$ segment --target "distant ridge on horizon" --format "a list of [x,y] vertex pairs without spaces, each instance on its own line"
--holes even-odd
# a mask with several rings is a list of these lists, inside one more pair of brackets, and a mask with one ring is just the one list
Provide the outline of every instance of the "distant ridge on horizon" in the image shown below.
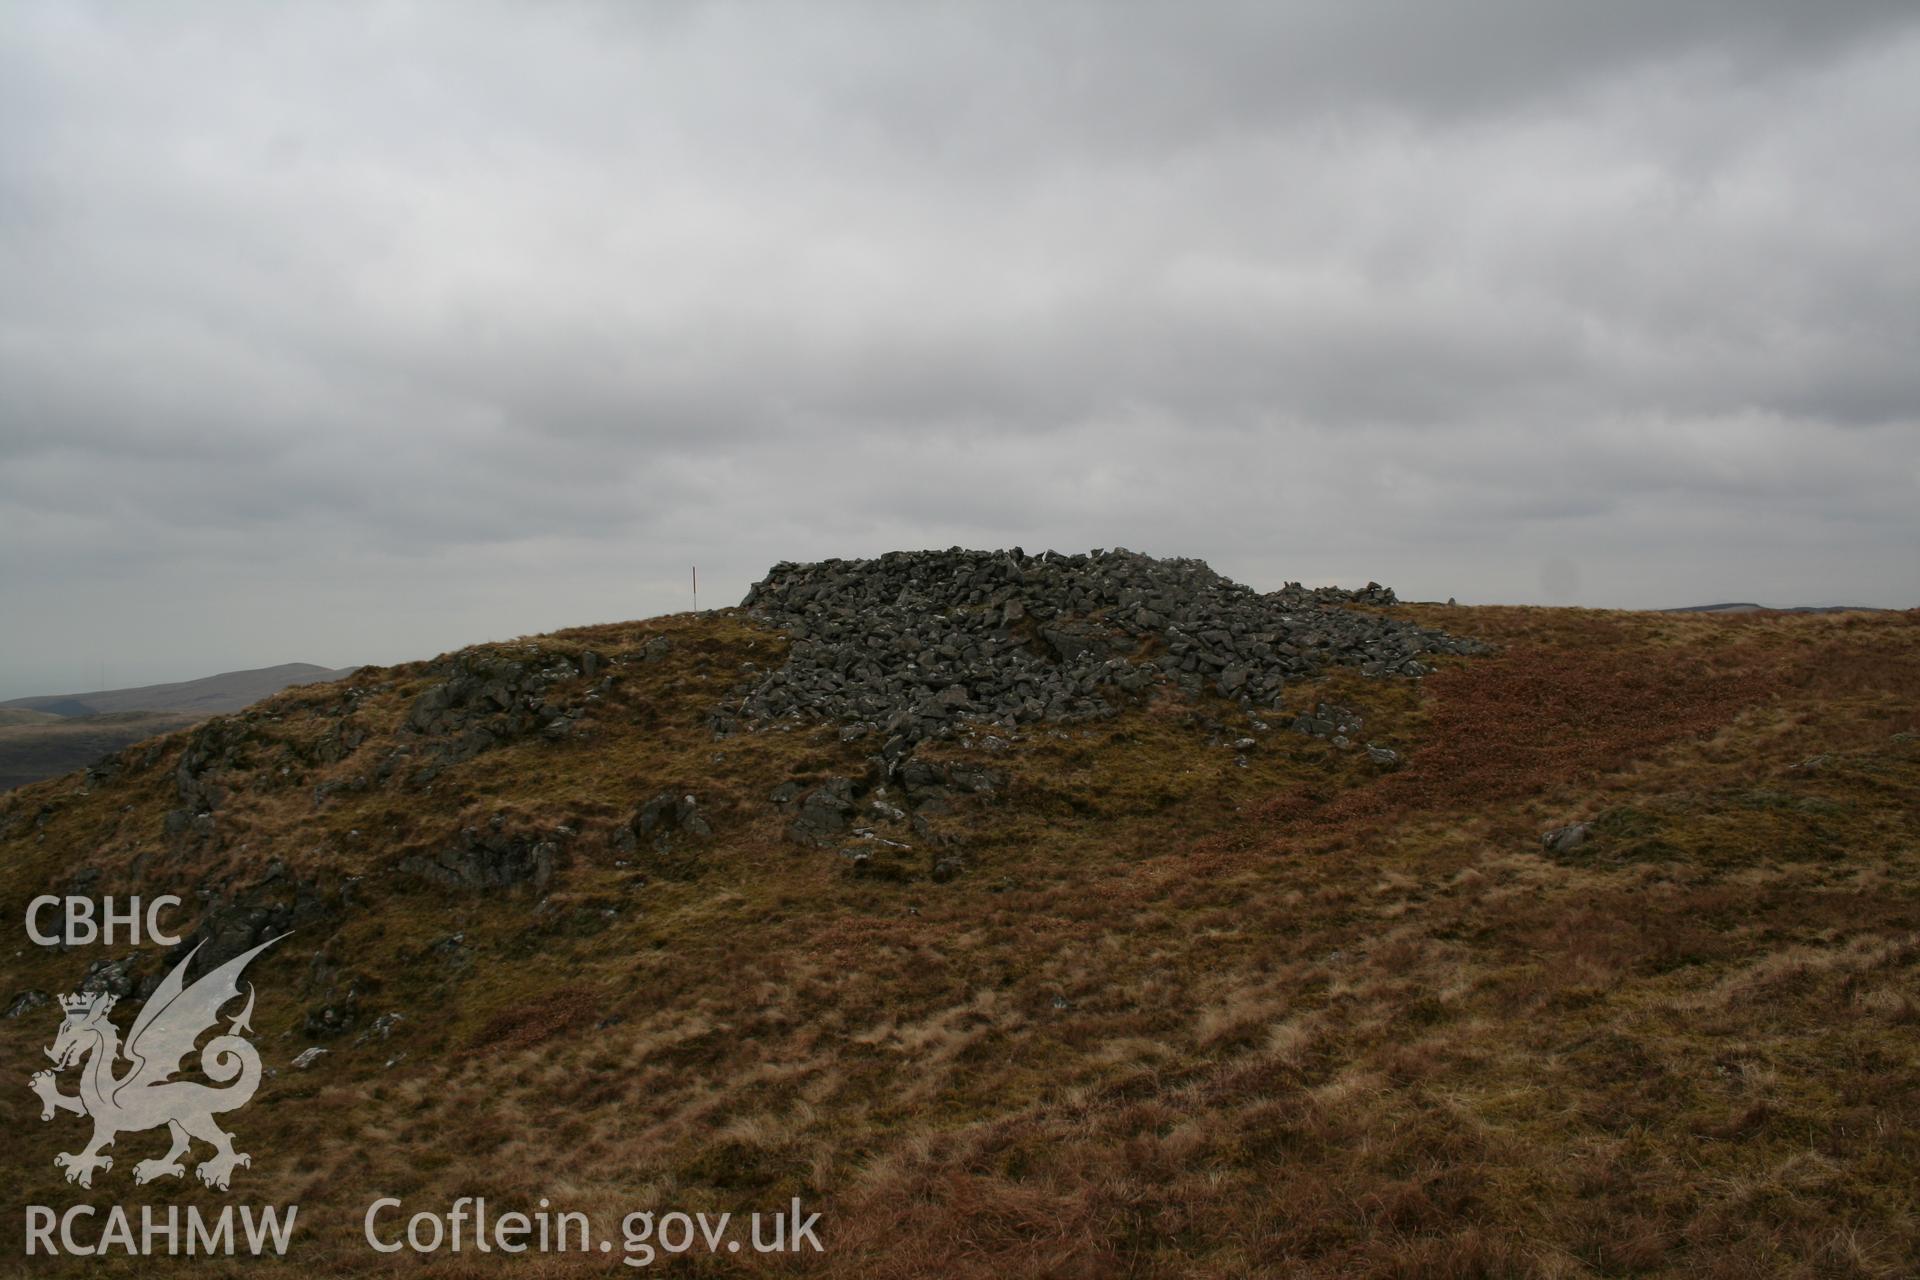
[[1852,605],[1808,606],[1771,606],[1750,602],[1729,602],[1725,603],[1687,606],[1664,609],[1658,611],[1673,613],[1731,613],[1770,612],[1800,614],[1826,614],[1850,612],[1895,612],[1900,611],[1876,606]]
[[235,711],[290,686],[335,680],[352,674],[358,666],[330,669],[308,663],[287,663],[269,667],[220,673],[192,680],[120,689],[21,697],[0,702],[0,708],[35,710],[67,718],[131,711],[183,711],[208,715]]

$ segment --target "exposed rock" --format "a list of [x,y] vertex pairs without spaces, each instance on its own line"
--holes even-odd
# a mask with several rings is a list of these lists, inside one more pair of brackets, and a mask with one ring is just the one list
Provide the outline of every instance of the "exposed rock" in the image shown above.
[[51,997],[47,992],[36,989],[30,989],[18,993],[9,1004],[2,1017],[9,1019],[13,1019],[51,1003]]
[[465,932],[457,932],[437,940],[427,948],[427,952],[443,969],[456,973],[463,971],[473,964],[474,948],[467,944]]
[[353,1029],[357,1023],[359,1011],[354,992],[345,1001],[326,1005],[309,1011],[302,1024],[303,1034],[310,1039],[333,1039]]
[[310,1069],[319,1059],[327,1054],[329,1050],[316,1046],[305,1050],[293,1059],[291,1065],[294,1069],[303,1070]]
[[[430,782],[445,765],[469,759],[485,751],[537,731],[550,739],[566,738],[584,711],[585,692],[576,690],[577,697],[563,697],[558,687],[585,676],[586,654],[579,660],[528,644],[515,653],[494,649],[470,650],[442,660],[435,672],[445,677],[419,695],[409,709],[405,729],[427,740],[426,760],[409,777],[416,786]],[[597,672],[600,660],[594,654],[592,664]]]
[[133,974],[140,958],[134,954],[115,960],[98,959],[89,965],[79,985],[79,991],[89,993],[105,993],[124,998],[134,994],[138,980]]
[[647,802],[627,821],[615,827],[609,836],[610,848],[623,861],[631,857],[644,845],[670,866],[690,867],[699,848],[712,838],[712,827],[693,795],[667,792],[657,795]]
[[832,778],[806,793],[798,804],[798,812],[787,827],[786,838],[793,843],[810,846],[826,846],[848,829],[855,807],[856,784],[848,778]]
[[656,848],[664,851],[672,837],[677,834],[697,839],[706,839],[712,836],[711,826],[700,812],[695,796],[664,793],[655,797],[643,806],[632,821],[633,829],[640,838],[653,838]]
[[562,855],[560,845],[545,832],[507,832],[498,816],[484,829],[470,827],[460,830],[457,841],[430,854],[411,854],[399,861],[400,870],[450,888],[475,891],[530,884],[536,892],[544,892]]
[[175,781],[181,810],[190,814],[207,813],[217,810],[229,792],[214,779],[220,774],[250,767],[249,748],[255,740],[246,716],[219,716],[208,720],[192,732],[176,766]]
[[1357,734],[1364,724],[1364,718],[1351,709],[1330,703],[1323,702],[1316,704],[1314,712],[1296,717],[1291,726],[1295,732],[1326,739],[1341,747],[1350,746],[1352,736]]
[[944,802],[957,794],[992,795],[1006,784],[1006,776],[1002,773],[966,763],[942,764],[915,759],[905,762],[899,769],[897,780],[908,799],[918,809],[934,802]]
[[1279,591],[1268,593],[1269,597],[1291,607],[1339,605],[1353,604],[1384,607],[1397,604],[1398,600],[1394,590],[1371,581],[1363,588],[1348,590],[1336,587],[1304,588],[1298,583],[1285,583]]
[[271,938],[332,919],[346,908],[349,885],[343,884],[336,893],[328,894],[317,882],[291,875],[279,859],[270,860],[254,882],[240,889],[220,892],[202,889],[201,894],[208,904],[195,928],[183,941],[189,951],[194,951],[189,977],[197,977]]
[[1592,834],[1591,823],[1579,822],[1547,832],[1542,837],[1542,844],[1545,851],[1551,854],[1561,854],[1568,853],[1584,845]]
[[387,1040],[391,1035],[394,1028],[405,1018],[400,1012],[391,1011],[378,1016],[367,1030],[356,1039],[356,1044],[365,1044],[374,1039]]

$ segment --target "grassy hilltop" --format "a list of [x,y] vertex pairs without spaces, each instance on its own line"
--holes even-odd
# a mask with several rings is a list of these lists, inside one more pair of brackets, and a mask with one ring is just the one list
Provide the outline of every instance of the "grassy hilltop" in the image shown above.
[[[165,1137],[127,1134],[90,1192],[65,1185],[51,1159],[84,1140],[78,1117],[43,1125],[25,1083],[57,1025],[57,1004],[0,1021],[14,1136],[0,1174],[11,1234],[23,1203],[299,1203],[294,1253],[236,1273],[620,1273],[606,1257],[374,1256],[359,1239],[359,1214],[380,1193],[438,1211],[462,1194],[527,1209],[542,1195],[610,1226],[631,1209],[778,1209],[795,1196],[822,1213],[826,1253],[796,1261],[684,1259],[682,1269],[844,1275],[1905,1276],[1920,1253],[1920,614],[1721,616],[1398,605],[1389,614],[1494,646],[1414,680],[1347,671],[1287,685],[1287,714],[1325,700],[1357,711],[1397,764],[1275,726],[1244,747],[1241,710],[1216,694],[1157,690],[1106,719],[928,741],[912,825],[851,857],[852,834],[799,844],[810,795],[848,778],[856,812],[901,798],[870,785],[872,743],[811,722],[715,735],[713,713],[748,672],[778,666],[790,639],[734,610],[572,630],[302,687],[0,799],[0,908],[16,923],[39,892],[182,893],[211,948],[294,929],[254,966],[256,1041],[272,1074],[227,1125],[254,1159],[224,1198],[189,1179],[134,1188],[127,1170]],[[132,950],[21,944],[0,994],[70,992],[93,962]],[[159,1264],[37,1260],[22,1273],[144,1274]],[[135,994],[162,969],[150,947],[117,978]],[[1585,841],[1549,852],[1543,831],[1589,822]]]

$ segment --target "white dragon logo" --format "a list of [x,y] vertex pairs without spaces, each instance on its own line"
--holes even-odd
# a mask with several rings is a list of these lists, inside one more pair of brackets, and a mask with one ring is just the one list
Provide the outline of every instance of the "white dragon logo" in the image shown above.
[[[220,1009],[239,995],[238,978],[246,965],[278,937],[224,964],[187,987],[183,976],[198,946],[170,971],[133,1022],[124,1049],[108,1016],[117,998],[106,993],[77,993],[60,998],[65,1016],[52,1047],[45,1051],[56,1068],[34,1074],[28,1083],[43,1102],[43,1122],[60,1110],[92,1117],[93,1138],[81,1153],[55,1155],[55,1166],[66,1170],[66,1180],[90,1188],[93,1171],[111,1169],[112,1158],[101,1153],[120,1133],[168,1127],[173,1145],[163,1158],[139,1161],[133,1179],[140,1185],[163,1176],[182,1177],[186,1171],[180,1160],[195,1137],[214,1146],[216,1153],[196,1166],[197,1177],[211,1188],[227,1190],[234,1167],[250,1165],[250,1156],[234,1151],[231,1136],[216,1125],[213,1116],[245,1106],[258,1088],[262,1068],[256,1049],[241,1033],[250,1029],[254,989],[248,984],[246,1007],[231,1021],[228,1032],[211,1039],[200,1053],[200,1070],[221,1089],[196,1081],[171,1079],[204,1031],[218,1023]],[[76,1097],[58,1093],[55,1075],[86,1059]],[[123,1076],[114,1076],[114,1063],[122,1051],[133,1065]]]

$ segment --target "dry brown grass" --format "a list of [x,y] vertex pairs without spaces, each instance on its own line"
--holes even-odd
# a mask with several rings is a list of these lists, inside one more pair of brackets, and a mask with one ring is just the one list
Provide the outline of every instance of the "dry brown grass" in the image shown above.
[[[834,855],[784,845],[766,793],[779,780],[859,770],[859,748],[810,728],[711,741],[700,717],[746,662],[777,662],[781,642],[726,614],[564,632],[542,643],[626,656],[656,633],[677,639],[666,661],[629,666],[578,742],[519,742],[447,771],[428,795],[375,788],[314,808],[312,786],[367,766],[360,754],[276,784],[280,758],[330,727],[324,688],[283,694],[257,786],[236,788],[216,851],[170,853],[156,830],[171,786],[171,759],[84,796],[70,779],[30,789],[14,805],[48,813],[6,839],[3,908],[87,863],[115,888],[250,871],[271,852],[304,874],[369,877],[329,937],[297,937],[262,964],[259,1027],[271,1063],[297,1053],[316,949],[365,975],[368,1009],[408,1015],[389,1042],[337,1042],[319,1070],[277,1075],[233,1125],[259,1154],[244,1196],[303,1204],[300,1271],[393,1270],[357,1243],[357,1211],[378,1192],[437,1207],[464,1193],[583,1210],[608,1227],[629,1209],[772,1209],[796,1195],[826,1215],[826,1256],[759,1269],[867,1276],[1907,1276],[1920,1256],[1920,1039],[1920,636],[1915,617],[1678,617],[1564,611],[1431,609],[1427,619],[1500,642],[1498,656],[1454,663],[1419,686],[1345,679],[1296,693],[1355,704],[1407,762],[1385,775],[1326,745],[1277,733],[1241,768],[1174,702],[975,757],[1013,774],[1007,793],[939,821],[971,869],[952,885],[855,881]],[[491,814],[582,831],[543,912],[528,891],[465,897],[411,886],[392,866]],[[684,875],[614,867],[604,832],[650,794],[694,790],[720,835]],[[0,1168],[7,1201],[64,1202],[49,1162],[73,1124],[26,1129],[23,1157]],[[397,667],[357,717],[384,743],[427,676]],[[17,956],[14,987],[70,985],[81,956]],[[1602,833],[1575,857],[1546,858],[1538,832],[1579,817]],[[23,1074],[51,1023],[35,1014],[6,1039],[6,1069]],[[91,1200],[213,1199],[191,1188],[133,1189],[114,1172]],[[608,1270],[598,1258],[522,1260],[527,1276]],[[467,1256],[404,1264],[408,1274],[467,1275]],[[472,961],[441,964],[430,944],[458,931]]]

